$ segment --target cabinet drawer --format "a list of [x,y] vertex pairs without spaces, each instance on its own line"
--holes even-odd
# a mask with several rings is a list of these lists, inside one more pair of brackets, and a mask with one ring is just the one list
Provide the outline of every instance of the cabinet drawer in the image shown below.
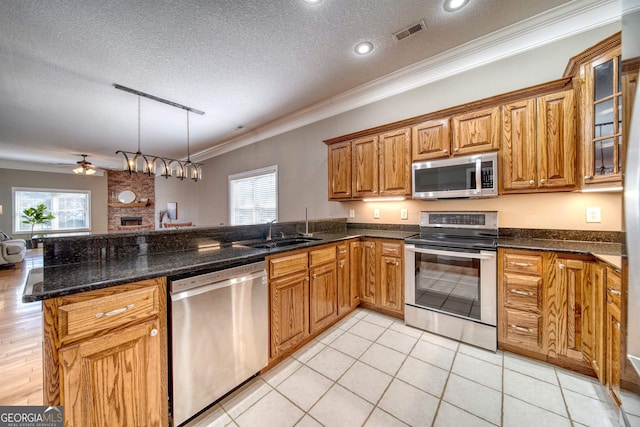
[[538,350],[542,348],[542,315],[518,310],[504,309],[505,318],[503,322],[503,326],[504,330],[502,334],[509,343],[524,346]]
[[338,258],[343,258],[347,256],[348,254],[348,245],[347,243],[337,244],[337,254]]
[[541,311],[542,291],[542,278],[538,276],[532,276],[509,273],[505,273],[504,278],[504,304],[524,310],[537,311]]
[[543,261],[541,255],[533,255],[510,253],[508,252],[504,254],[504,267],[505,271],[514,272],[526,273],[540,275],[542,274],[542,269]]
[[333,261],[335,261],[336,257],[336,249],[335,245],[330,247],[309,251],[309,265],[314,266],[322,264]]
[[381,245],[381,254],[382,256],[386,256],[401,257],[402,251],[402,244],[398,243],[394,243],[382,242]]
[[269,259],[268,263],[269,265],[269,277],[274,278],[284,276],[296,272],[306,270],[308,266],[308,257],[306,252],[298,254],[279,257]]
[[[74,302],[72,297],[61,298],[62,304],[58,306],[59,328],[58,326],[59,339],[63,343],[86,335],[113,328],[160,313],[160,297],[159,287],[150,285],[107,295],[102,290],[89,292],[83,295],[81,300]],[[112,292],[112,288],[107,288]]]

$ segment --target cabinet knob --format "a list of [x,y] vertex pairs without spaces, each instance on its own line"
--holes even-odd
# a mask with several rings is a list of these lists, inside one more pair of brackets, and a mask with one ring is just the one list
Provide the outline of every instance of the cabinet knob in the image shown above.
[[158,330],[154,328],[150,331],[150,335],[151,337],[155,337],[158,333]]
[[615,325],[616,329],[619,330],[621,329],[621,324],[618,322],[616,322]]
[[305,281],[309,281],[310,280],[309,277],[305,277],[304,279]]
[[534,180],[530,180],[529,183],[530,185],[534,185],[535,181]]
[[566,266],[563,264],[559,264],[559,268],[562,269],[564,269]]
[[459,151],[459,149],[457,146],[455,149],[454,147],[454,151],[457,151],[455,152]]
[[546,181],[543,177],[540,181],[541,184],[544,184]]
[[443,152],[446,153],[449,151],[447,149],[443,149]]
[[592,179],[592,176],[586,175],[584,177],[585,180],[589,180]]

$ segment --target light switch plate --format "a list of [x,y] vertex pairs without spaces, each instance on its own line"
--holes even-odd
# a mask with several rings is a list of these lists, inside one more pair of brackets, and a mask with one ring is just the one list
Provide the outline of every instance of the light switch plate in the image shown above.
[[401,208],[400,211],[400,219],[405,220],[409,219],[408,218],[408,209],[406,208]]
[[589,223],[601,223],[601,211],[600,207],[587,207],[586,210],[586,222]]
[[378,208],[374,208],[373,213],[374,220],[375,219],[379,219],[380,217],[380,209]]
[[349,211],[349,218],[355,218],[355,210],[351,209]]

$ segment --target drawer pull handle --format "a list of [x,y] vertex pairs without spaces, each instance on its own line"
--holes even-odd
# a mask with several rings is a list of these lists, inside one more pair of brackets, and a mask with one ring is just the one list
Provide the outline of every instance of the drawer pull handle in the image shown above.
[[519,267],[529,267],[533,266],[533,264],[527,263],[517,262],[513,262],[512,264]]
[[618,322],[616,322],[615,325],[616,329],[619,330],[621,329],[621,324]]
[[518,295],[531,296],[534,294],[532,292],[522,291],[514,289],[511,289],[510,292]]
[[343,250],[338,252],[340,253],[338,254],[342,255],[347,253],[347,251],[345,250]]
[[521,332],[525,332],[530,333],[534,331],[530,328],[521,327],[516,325],[512,325],[514,324],[510,325],[508,325],[512,328],[516,330]]
[[158,333],[158,330],[154,328],[150,331],[150,335],[151,337],[155,337]]
[[621,295],[621,291],[619,291],[613,288],[609,287],[608,290],[611,294],[617,296]]
[[120,314],[125,312],[134,308],[134,304],[129,304],[125,307],[119,308],[105,313],[103,312],[98,313],[94,316],[97,318],[108,317]]

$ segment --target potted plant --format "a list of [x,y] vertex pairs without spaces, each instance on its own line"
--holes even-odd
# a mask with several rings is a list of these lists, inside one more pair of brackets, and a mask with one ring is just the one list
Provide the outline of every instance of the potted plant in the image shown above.
[[38,246],[37,241],[33,241],[34,231],[34,226],[39,225],[45,224],[56,217],[50,212],[46,213],[47,206],[41,203],[36,207],[27,208],[22,211],[22,215],[23,219],[22,224],[31,224],[31,232],[30,241],[26,243],[29,244],[30,243],[32,248],[37,248]]

